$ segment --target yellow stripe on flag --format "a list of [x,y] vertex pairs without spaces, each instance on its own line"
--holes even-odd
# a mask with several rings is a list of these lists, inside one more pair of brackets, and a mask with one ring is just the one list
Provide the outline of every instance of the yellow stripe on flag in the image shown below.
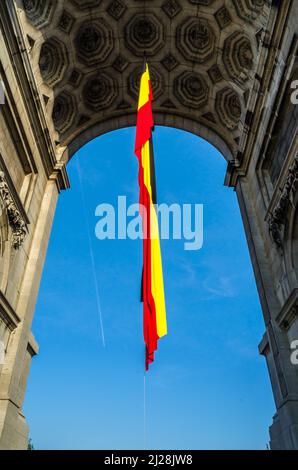
[[156,210],[152,202],[151,173],[150,141],[146,142],[142,148],[142,164],[144,172],[144,183],[146,186],[150,196],[150,232],[151,254],[151,284],[152,294],[155,302],[156,316],[157,332],[159,339],[167,334],[167,329],[166,312],[164,290],[162,263],[159,234],[158,220]]
[[140,86],[140,90],[138,106],[138,110],[143,106],[149,101],[149,92],[150,94],[149,85],[150,77],[148,65],[146,65],[146,71],[142,74],[141,79]]

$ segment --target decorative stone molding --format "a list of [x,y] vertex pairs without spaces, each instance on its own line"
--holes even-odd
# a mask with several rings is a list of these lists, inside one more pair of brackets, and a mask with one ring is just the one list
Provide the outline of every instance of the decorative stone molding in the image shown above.
[[215,13],[215,17],[220,28],[221,29],[223,29],[229,25],[232,21],[229,11],[225,6],[223,6],[219,8],[219,10]]
[[72,95],[67,92],[63,92],[55,99],[52,116],[55,127],[58,132],[64,132],[71,126],[74,121],[76,113],[76,104],[74,100]]
[[75,41],[78,58],[81,62],[90,66],[100,63],[106,60],[113,50],[114,45],[113,32],[109,25],[102,19],[91,22],[87,20],[81,26],[76,36]]
[[[102,0],[71,0],[71,1],[73,4],[81,9],[86,10],[91,9],[89,8],[94,8],[99,6]],[[38,1],[40,0],[36,0]]]
[[209,89],[203,77],[199,74],[195,72],[185,72],[177,77],[174,83],[174,92],[177,98],[181,103],[187,107],[194,108],[198,109],[206,104],[208,100],[209,93]]
[[[54,125],[59,135],[57,139],[61,146],[68,145],[70,139],[76,139],[86,128],[86,123],[90,121],[90,126],[103,119],[103,111],[106,119],[122,118],[128,109],[135,109],[139,90],[139,77],[142,71],[144,55],[146,55],[150,66],[154,95],[154,112],[164,116],[169,110],[179,109],[179,115],[209,128],[225,142],[233,155],[237,154],[242,130],[240,117],[245,100],[249,99],[254,77],[252,70],[256,64],[256,35],[263,27],[268,8],[263,7],[264,0],[241,0],[226,2],[214,0],[162,0],[158,2],[134,0],[63,0],[63,5],[57,0],[23,0],[28,21],[42,31],[36,33],[35,42],[42,45],[38,63],[45,86],[41,83],[43,95],[49,96],[48,86],[54,88]],[[53,107],[47,106],[49,114]]]
[[64,43],[53,37],[52,38],[43,43],[40,54],[39,65],[40,71],[44,81],[50,86],[54,86],[62,79],[65,72],[68,64],[68,60],[67,51]]
[[83,92],[83,96],[86,107],[91,109],[98,110],[104,109],[110,106],[116,98],[118,93],[115,81],[111,76],[104,72],[96,74],[89,78],[84,87]]
[[287,300],[283,306],[279,314],[276,319],[277,323],[278,324],[280,328],[287,330],[292,324],[298,316],[298,290],[296,287],[291,293]]
[[178,15],[182,10],[182,8],[180,4],[177,0],[167,0],[162,4],[162,8],[163,10],[170,19],[171,19]]
[[3,207],[6,211],[9,225],[12,231],[12,244],[14,249],[19,249],[23,243],[27,233],[27,226],[20,212],[15,203],[5,176],[4,172],[0,171],[0,197]]
[[261,14],[265,4],[265,0],[233,0],[234,5],[239,16],[241,18],[245,19],[245,20],[250,22],[254,22],[259,15]]
[[254,60],[254,56],[250,40],[241,31],[236,31],[226,39],[223,54],[223,61],[228,72],[230,77],[241,84],[248,80],[249,76],[249,71],[253,68]]
[[153,13],[146,13],[146,16],[143,13],[134,15],[130,21],[126,26],[125,31],[125,38],[126,46],[137,56],[143,56],[145,51],[148,56],[152,56],[158,52],[164,45],[164,36],[163,25]]
[[279,199],[268,219],[269,231],[275,244],[278,248],[282,248],[284,233],[284,229],[287,217],[287,212],[289,205],[290,201],[292,200],[298,184],[298,154],[297,153],[294,161],[289,168],[285,182],[283,188],[281,189]]
[[236,93],[232,88],[227,87],[218,92],[216,98],[216,103],[215,105],[217,113],[223,125],[227,128],[232,130],[237,127],[241,116],[241,105],[239,97]]
[[211,58],[214,54],[216,42],[216,38],[210,23],[205,18],[188,18],[182,25],[178,27],[176,37],[177,47],[185,58],[188,60],[200,63],[204,62]]
[[69,34],[75,21],[75,19],[68,11],[64,10],[63,11],[59,20],[58,25],[59,30],[60,30],[66,33],[67,34]]
[[20,321],[20,319],[16,312],[15,312],[13,308],[6,298],[4,294],[0,291],[0,320],[2,320],[9,330],[12,331],[16,328]]
[[162,64],[168,72],[172,72],[178,65],[179,63],[178,61],[173,54],[170,53],[166,55],[161,61]]
[[215,1],[213,0],[190,0],[190,3],[192,3],[196,5],[208,6],[212,4]]
[[30,354],[31,358],[32,357],[36,356],[39,352],[39,346],[34,336],[31,331],[29,338],[28,344],[27,346],[27,350]]
[[108,14],[116,20],[119,20],[127,9],[126,5],[120,0],[113,0],[110,4],[107,10]]
[[28,18],[36,28],[42,28],[49,24],[54,13],[55,8],[56,4],[56,0],[23,0],[24,9]]

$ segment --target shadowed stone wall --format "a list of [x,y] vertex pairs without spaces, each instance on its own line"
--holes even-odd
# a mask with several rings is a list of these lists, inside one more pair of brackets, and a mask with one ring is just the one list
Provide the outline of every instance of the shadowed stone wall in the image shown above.
[[5,349],[4,364],[0,365],[0,449],[21,449],[27,446],[28,429],[22,410],[22,406],[31,359],[39,349],[30,331],[39,284],[59,192],[69,187],[66,164],[76,151],[91,139],[110,131],[135,124],[139,80],[145,55],[150,65],[155,100],[154,109],[156,123],[186,130],[204,138],[219,149],[227,161],[226,185],[235,189],[239,202],[264,316],[265,333],[259,347],[267,362],[277,411],[270,429],[272,449],[298,449],[298,368],[291,363],[291,342],[298,337],[298,293],[297,264],[298,260],[297,187],[298,176],[297,137],[297,106],[291,102],[291,84],[297,77],[297,33],[298,1],[240,0],[3,0],[0,4],[0,78],[5,88],[5,104],[0,106],[0,337]]

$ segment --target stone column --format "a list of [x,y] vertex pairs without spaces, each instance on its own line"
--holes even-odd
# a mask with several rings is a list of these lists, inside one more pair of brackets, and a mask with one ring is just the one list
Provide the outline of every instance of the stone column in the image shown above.
[[33,229],[34,231],[18,299],[16,311],[21,320],[16,329],[12,332],[0,378],[0,449],[10,450],[27,448],[28,436],[28,429],[22,411],[22,407],[31,358],[37,351],[37,347],[31,334],[31,326],[48,243],[57,201],[58,191],[55,179],[47,181],[37,220]]
[[267,363],[277,411],[270,429],[270,443],[271,449],[298,450],[298,366],[291,364],[291,353],[290,342],[287,334],[280,326],[278,320],[281,310],[281,306],[275,288],[277,281],[269,256],[274,247],[269,235],[268,227],[260,203],[257,199],[260,192],[256,190],[258,178],[246,176],[238,179],[236,190],[247,239],[263,313],[266,331],[259,347],[259,352],[265,356]]

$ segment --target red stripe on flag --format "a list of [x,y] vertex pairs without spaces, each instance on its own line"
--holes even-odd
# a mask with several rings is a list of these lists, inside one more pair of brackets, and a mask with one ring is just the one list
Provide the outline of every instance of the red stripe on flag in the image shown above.
[[143,145],[151,139],[151,132],[154,125],[151,102],[149,100],[146,104],[139,109],[137,117],[137,128],[136,133],[135,152],[141,149]]
[[143,267],[144,265],[142,282],[143,304],[143,325],[144,339],[146,346],[146,370],[148,370],[149,365],[154,361],[154,353],[157,349],[157,342],[159,338],[157,334],[156,315],[155,302],[152,295],[151,276],[151,236],[150,232],[151,222],[150,218],[151,208],[151,200],[150,195],[146,186],[144,183],[144,173],[142,165],[142,153],[138,151],[139,167],[140,204],[140,214],[142,218],[144,240],[143,238]]
[[152,295],[151,276],[151,245],[150,222],[150,214],[151,210],[150,205],[150,196],[146,186],[144,189],[144,205],[146,209],[146,220],[144,220],[144,224],[147,228],[147,237],[144,237],[143,243],[144,263],[143,289],[144,309],[144,335],[146,346],[146,370],[148,370],[149,364],[153,362],[154,358],[154,353],[157,349],[157,345],[158,337],[157,333],[156,314],[155,302]]

